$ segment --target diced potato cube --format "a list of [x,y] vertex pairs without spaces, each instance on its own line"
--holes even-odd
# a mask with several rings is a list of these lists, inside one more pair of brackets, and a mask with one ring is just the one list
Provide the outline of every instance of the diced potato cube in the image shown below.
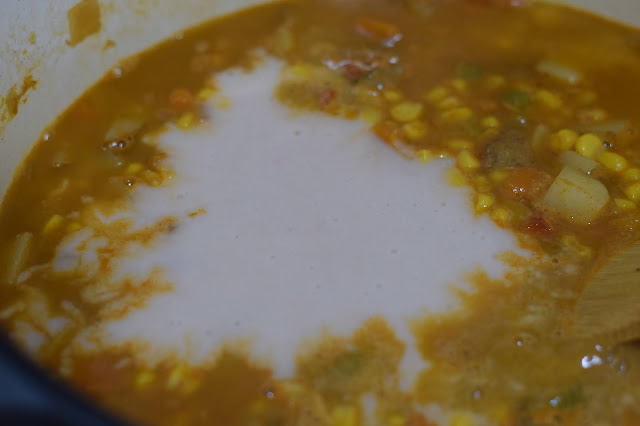
[[598,162],[594,160],[577,153],[573,151],[565,151],[558,156],[563,165],[568,166],[585,173],[589,173],[598,166]]
[[609,194],[607,189],[601,182],[586,175],[582,172],[566,165],[556,178],[546,194],[542,202],[544,207],[556,212],[565,219],[574,221],[578,223],[585,224],[589,223],[596,219],[609,200]]

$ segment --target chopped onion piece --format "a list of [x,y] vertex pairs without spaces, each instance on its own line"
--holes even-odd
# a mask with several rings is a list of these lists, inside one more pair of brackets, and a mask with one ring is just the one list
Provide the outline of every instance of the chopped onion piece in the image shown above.
[[25,267],[30,256],[33,243],[33,235],[29,232],[25,232],[16,236],[12,249],[10,252],[9,259],[5,272],[5,281],[9,284],[15,284],[19,275]]
[[141,128],[143,124],[143,120],[139,118],[122,118],[113,122],[105,134],[104,141],[111,141],[122,138],[131,134],[137,131]]
[[605,134],[609,133],[618,134],[624,131],[629,128],[629,122],[625,120],[613,120],[609,121],[595,124],[585,125],[578,125],[572,128],[581,133],[588,133]]
[[550,134],[550,130],[547,126],[543,124],[538,124],[535,129],[533,133],[531,142],[531,146],[534,151],[539,151],[541,148],[544,141],[548,138]]
[[599,181],[588,176],[584,173],[566,165],[561,172],[556,178],[542,201],[543,207],[555,212],[565,219],[574,221],[581,224],[587,224],[596,219],[609,200],[609,193],[605,186]]
[[548,75],[562,81],[573,85],[578,83],[582,79],[582,75],[575,70],[565,65],[555,62],[548,60],[543,60],[537,64],[536,68],[538,72]]

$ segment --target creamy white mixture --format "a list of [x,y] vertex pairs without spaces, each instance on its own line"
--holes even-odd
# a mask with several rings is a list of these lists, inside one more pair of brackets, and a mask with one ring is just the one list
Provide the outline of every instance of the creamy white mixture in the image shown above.
[[[196,363],[207,360],[226,342],[248,341],[257,358],[270,362],[279,376],[292,374],[294,354],[304,340],[316,336],[324,329],[346,336],[371,315],[383,314],[406,342],[412,342],[406,319],[426,311],[439,312],[456,304],[447,287],[461,281],[465,273],[479,266],[493,276],[500,276],[505,267],[495,255],[515,248],[514,237],[485,218],[473,218],[469,192],[448,186],[443,175],[450,163],[438,160],[428,164],[404,158],[369,132],[365,123],[313,114],[295,115],[272,97],[281,65],[269,60],[252,73],[231,71],[216,77],[222,92],[231,100],[231,108],[220,109],[211,101],[211,125],[187,131],[172,129],[161,136],[159,143],[169,154],[176,176],[167,186],[157,188],[138,186],[132,194],[132,209],[121,214],[135,216],[141,225],[171,214],[180,218],[178,228],[148,248],[132,243],[120,249],[114,276],[96,278],[106,282],[130,275],[144,280],[155,267],[175,289],[152,297],[147,307],[135,310],[122,320],[103,323],[88,334],[102,347],[129,342],[142,343],[138,355],[151,363],[174,354]],[[86,252],[106,243],[82,231],[65,241],[58,254],[59,268],[79,265],[71,254],[79,241],[90,241],[80,262],[89,271],[96,257]],[[408,378],[421,366],[415,350],[409,350],[403,367]],[[186,215],[201,208],[207,212],[192,218]]]

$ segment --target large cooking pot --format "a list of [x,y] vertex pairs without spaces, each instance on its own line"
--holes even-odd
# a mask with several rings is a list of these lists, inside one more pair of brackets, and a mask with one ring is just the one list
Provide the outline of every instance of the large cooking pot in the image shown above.
[[[68,22],[69,10],[80,3],[82,7],[95,7],[95,0],[7,0],[0,3],[0,93],[3,97],[0,103],[0,195],[6,191],[16,167],[38,137],[42,129],[56,117],[59,113],[119,60],[145,49],[183,29],[218,16],[265,1],[255,0],[99,0],[101,26],[97,32],[79,42],[69,35]],[[115,424],[116,420],[101,412],[42,372],[19,353],[11,344],[0,336],[0,425],[100,425]],[[640,2],[636,0],[566,0],[572,4],[632,25],[640,25]]]

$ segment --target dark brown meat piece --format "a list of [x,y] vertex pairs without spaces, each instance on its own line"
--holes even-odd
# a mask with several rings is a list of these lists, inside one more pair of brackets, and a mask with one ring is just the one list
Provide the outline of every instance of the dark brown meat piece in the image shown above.
[[510,168],[531,166],[533,163],[533,153],[527,139],[526,135],[521,131],[517,129],[508,129],[501,133],[488,144],[483,161],[483,165],[488,168]]

